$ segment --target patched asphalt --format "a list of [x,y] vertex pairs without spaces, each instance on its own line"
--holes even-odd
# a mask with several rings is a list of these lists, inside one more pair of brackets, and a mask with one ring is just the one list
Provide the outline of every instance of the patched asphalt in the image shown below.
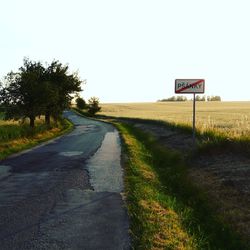
[[120,139],[117,131],[109,124],[81,117],[68,110],[63,114],[75,124],[75,128],[71,133],[43,145],[0,162],[0,249],[126,249],[130,248],[128,215],[122,198],[123,186],[123,171],[120,164]]

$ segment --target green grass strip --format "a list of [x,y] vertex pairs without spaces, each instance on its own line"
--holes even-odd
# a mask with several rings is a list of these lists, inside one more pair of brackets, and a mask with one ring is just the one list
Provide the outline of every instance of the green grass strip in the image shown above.
[[124,142],[124,149],[127,156],[125,163],[125,185],[128,210],[131,221],[131,230],[133,249],[222,249],[233,250],[248,249],[237,235],[231,231],[229,227],[221,222],[213,212],[212,206],[207,201],[206,196],[193,185],[187,177],[185,161],[182,158],[179,153],[168,150],[160,146],[155,139],[130,125],[121,123],[115,123],[121,134]]

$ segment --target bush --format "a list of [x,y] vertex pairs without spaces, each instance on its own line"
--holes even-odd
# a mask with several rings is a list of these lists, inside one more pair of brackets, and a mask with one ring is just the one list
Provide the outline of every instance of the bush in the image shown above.
[[94,115],[95,114],[102,109],[101,108],[99,105],[99,99],[95,97],[91,97],[88,101],[88,112],[90,115]]
[[76,104],[78,109],[85,109],[87,107],[86,103],[84,99],[80,97],[79,96],[76,100]]

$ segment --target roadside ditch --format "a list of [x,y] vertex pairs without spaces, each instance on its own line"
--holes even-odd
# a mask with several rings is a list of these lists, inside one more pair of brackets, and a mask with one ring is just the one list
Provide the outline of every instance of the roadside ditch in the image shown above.
[[[237,149],[235,152],[232,148],[222,147],[209,147],[209,150],[193,150],[192,134],[157,123],[134,119],[114,119],[124,124],[128,124],[136,129],[153,136],[159,145],[170,151],[175,152],[180,155],[187,167],[187,177],[190,183],[198,189],[205,195],[207,202],[217,218],[239,236],[250,248],[250,163],[250,159],[247,154],[241,153]],[[249,249],[240,247],[236,249]]]

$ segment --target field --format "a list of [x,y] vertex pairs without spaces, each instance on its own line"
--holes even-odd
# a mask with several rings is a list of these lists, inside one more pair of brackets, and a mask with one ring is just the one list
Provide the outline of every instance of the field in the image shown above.
[[[250,136],[250,102],[196,102],[196,127],[202,132],[206,130],[211,130],[221,132],[231,137]],[[187,102],[142,103],[114,104],[102,104],[102,110],[101,114],[109,116],[120,117],[140,118],[149,119],[161,120],[174,123],[179,123],[192,126],[192,107],[193,103],[191,101]]]

